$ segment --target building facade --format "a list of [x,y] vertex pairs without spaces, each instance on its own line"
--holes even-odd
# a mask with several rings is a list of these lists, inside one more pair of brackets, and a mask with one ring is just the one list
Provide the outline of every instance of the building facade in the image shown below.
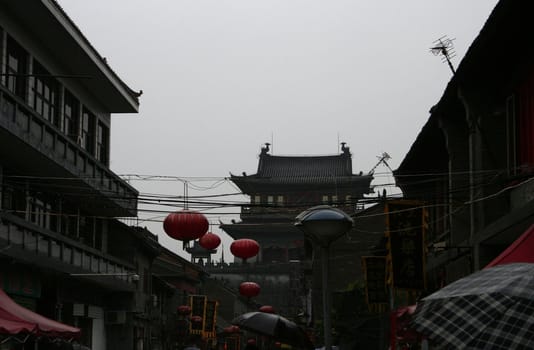
[[530,3],[503,0],[498,3],[464,57],[440,100],[431,110],[430,117],[395,173],[396,180],[407,198],[425,201],[429,209],[428,264],[429,289],[434,290],[483,267],[500,253],[527,229],[534,221],[534,113],[532,107],[534,103],[534,46],[527,43],[532,33]]
[[129,227],[114,217],[136,217],[138,192],[109,169],[111,113],[137,113],[139,94],[130,89],[115,73],[56,2],[52,0],[10,1],[0,3],[0,261],[1,287],[19,303],[49,318],[82,328],[81,343],[94,349],[119,348],[146,348],[150,342],[148,311],[150,298],[150,272],[152,261],[159,253],[159,245],[149,232]]
[[[248,175],[244,173],[240,176],[232,175],[231,179],[242,192],[250,197],[250,203],[241,209],[241,221],[219,226],[234,239],[250,238],[256,240],[260,246],[259,255],[244,262],[235,257],[235,263],[223,268],[211,269],[207,265],[206,269],[213,275],[226,280],[236,290],[241,282],[250,281],[258,283],[261,288],[260,295],[253,300],[256,306],[272,305],[278,313],[304,324],[310,325],[321,317],[313,314],[321,309],[321,294],[319,257],[312,259],[313,247],[302,231],[294,226],[295,217],[304,210],[317,205],[324,204],[335,206],[353,215],[359,208],[358,200],[371,191],[370,186],[373,175],[353,174],[351,152],[343,142],[340,154],[328,156],[276,156],[269,153],[269,143],[262,148],[256,174]],[[344,282],[360,270],[358,265],[358,271],[345,271]],[[332,278],[333,284],[340,285],[336,280]]]

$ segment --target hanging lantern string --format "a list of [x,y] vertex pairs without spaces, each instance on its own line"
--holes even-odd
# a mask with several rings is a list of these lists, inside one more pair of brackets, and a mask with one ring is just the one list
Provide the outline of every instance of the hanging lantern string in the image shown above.
[[188,208],[188,181],[186,180],[183,181],[184,187],[184,210],[187,210]]

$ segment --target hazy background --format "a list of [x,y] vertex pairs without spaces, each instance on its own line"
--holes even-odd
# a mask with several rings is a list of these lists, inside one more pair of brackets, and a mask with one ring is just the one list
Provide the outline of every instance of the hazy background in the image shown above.
[[[388,162],[393,169],[397,168],[427,119],[429,110],[439,99],[452,75],[449,67],[428,51],[434,41],[445,35],[454,39],[456,55],[452,62],[456,67],[498,0],[367,0],[91,0],[57,0],[99,52],[124,81],[134,90],[142,90],[140,114],[113,115],[111,134],[111,169],[118,174],[149,175],[153,176],[129,176],[130,183],[143,194],[182,195],[187,180],[190,197],[234,193],[236,188],[223,179],[230,174],[255,173],[261,144],[272,141],[272,153],[276,155],[325,155],[339,152],[338,140],[347,142],[353,154],[353,171],[367,173],[376,163],[380,154],[385,151],[393,158]],[[166,214],[143,210],[177,210],[140,203],[140,218],[148,220],[141,223],[159,236],[163,245],[184,256],[179,244],[167,238],[162,229],[161,221]],[[212,231],[222,235],[225,247],[225,260],[231,257],[228,251],[230,239],[218,230],[218,222],[238,218],[238,207],[208,211]],[[381,166],[377,171],[375,184],[391,184],[394,178]],[[217,201],[240,202],[247,199],[241,196],[217,197]],[[386,185],[390,194],[395,188]]]

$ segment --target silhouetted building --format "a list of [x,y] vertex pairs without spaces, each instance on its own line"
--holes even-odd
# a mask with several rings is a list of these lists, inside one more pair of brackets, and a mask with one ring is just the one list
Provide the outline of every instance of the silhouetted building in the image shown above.
[[316,296],[320,303],[320,285],[312,285],[312,257],[313,247],[302,231],[294,226],[295,217],[304,210],[310,207],[322,204],[327,204],[338,207],[350,214],[354,214],[363,195],[370,192],[371,175],[353,174],[351,154],[343,142],[341,154],[328,156],[276,156],[269,153],[269,143],[262,148],[256,174],[238,176],[232,175],[231,179],[242,191],[250,197],[250,204],[241,208],[241,221],[219,226],[234,239],[249,238],[256,240],[260,246],[260,252],[256,257],[248,259],[246,263],[237,258],[235,263],[220,270],[207,269],[210,273],[226,279],[236,288],[242,282],[248,280],[256,282],[261,286],[261,294],[253,300],[259,305],[272,305],[278,313],[294,319],[299,315],[302,322],[310,323],[312,316],[312,299]]
[[529,44],[533,33],[531,3],[509,0],[503,0],[498,3],[466,54],[437,104],[431,110],[431,114],[395,174],[396,181],[408,199],[424,200],[429,209],[428,245],[429,249],[427,269],[430,289],[434,290],[483,267],[519,237],[534,221],[534,117],[534,45]]
[[19,303],[47,317],[80,327],[82,331],[82,343],[94,349],[149,347],[150,339],[148,311],[150,304],[150,269],[152,261],[159,253],[159,245],[149,231],[131,228],[114,217],[136,217],[138,192],[109,169],[111,113],[137,113],[139,94],[130,89],[115,73],[56,2],[52,0],[20,1],[1,1],[0,8],[0,278],[2,288]]

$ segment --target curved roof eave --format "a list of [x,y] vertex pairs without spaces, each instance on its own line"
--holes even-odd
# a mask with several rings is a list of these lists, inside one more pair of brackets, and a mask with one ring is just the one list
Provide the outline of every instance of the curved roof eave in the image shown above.
[[[56,0],[41,0],[33,2],[11,0],[4,4],[24,27],[34,31],[32,33],[47,50],[53,54],[64,71],[60,72],[54,71],[53,74],[64,75],[80,76],[80,85],[85,87],[110,113],[137,113],[139,109],[139,98],[140,94],[128,87],[111,68],[107,63],[105,58],[101,56],[61,7]],[[62,53],[69,53],[63,56]]]

